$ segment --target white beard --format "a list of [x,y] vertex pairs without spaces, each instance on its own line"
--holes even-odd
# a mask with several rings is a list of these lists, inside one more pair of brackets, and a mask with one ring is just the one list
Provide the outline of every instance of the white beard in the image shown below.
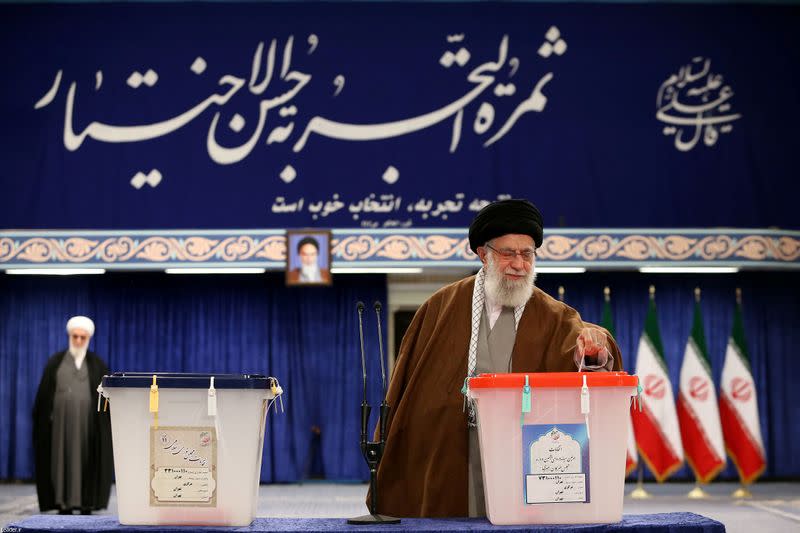
[[301,264],[301,270],[300,279],[303,281],[321,281],[321,276],[319,267],[315,264],[309,265]]
[[72,357],[76,359],[80,359],[84,358],[88,350],[88,344],[82,348],[77,348],[70,343],[69,352]]
[[504,270],[517,275],[526,275],[522,279],[512,280],[505,277],[504,272],[500,271],[493,255],[490,252],[487,256],[486,273],[484,289],[489,298],[497,304],[507,307],[515,308],[527,303],[532,295],[535,284],[536,273],[533,265],[529,272],[513,269],[510,265]]
[[82,365],[88,350],[88,341],[83,348],[78,348],[72,345],[71,341],[68,352],[72,357],[74,362],[77,369],[80,369]]

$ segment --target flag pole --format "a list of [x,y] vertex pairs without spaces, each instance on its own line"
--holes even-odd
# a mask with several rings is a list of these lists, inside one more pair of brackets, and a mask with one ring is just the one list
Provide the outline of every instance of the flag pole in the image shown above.
[[[737,499],[747,499],[752,498],[752,494],[748,488],[748,484],[743,481],[740,470],[740,487],[735,490],[731,495],[732,498]],[[736,302],[737,306],[741,306],[742,300],[742,292],[741,288],[737,287],[735,291],[736,295]]]
[[637,500],[653,498],[651,494],[644,488],[643,483],[643,464],[640,460],[638,467],[638,479],[636,488],[630,493],[630,497]]
[[[709,499],[709,495],[703,488],[703,484],[700,480],[696,471],[695,473],[694,471],[696,480],[695,481],[695,487],[686,495],[690,499]],[[699,304],[701,297],[701,289],[697,286],[694,291],[695,301]]]
[[[643,482],[644,466],[640,456],[638,467],[638,475],[637,486],[630,494],[631,498],[634,499],[639,500],[652,498],[652,495],[644,487]],[[655,285],[649,285],[649,297],[652,301],[655,296]],[[607,299],[610,299],[610,290],[607,286],[604,292]]]

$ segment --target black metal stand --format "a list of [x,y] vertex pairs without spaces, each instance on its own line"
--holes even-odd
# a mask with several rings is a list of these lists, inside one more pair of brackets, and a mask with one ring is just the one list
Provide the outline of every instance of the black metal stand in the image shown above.
[[376,301],[374,305],[377,318],[377,322],[383,390],[383,400],[380,405],[379,420],[379,438],[377,442],[368,440],[368,427],[371,408],[367,401],[366,368],[364,350],[362,314],[364,309],[364,305],[360,300],[357,304],[359,323],[359,334],[361,349],[362,375],[363,381],[363,398],[361,406],[361,421],[360,448],[370,470],[370,502],[369,506],[370,514],[354,518],[348,519],[346,523],[355,525],[376,524],[399,524],[401,519],[393,517],[377,514],[378,498],[377,470],[385,448],[386,428],[388,420],[389,406],[386,400],[387,390],[383,360],[382,337],[380,319],[381,303]]
[[362,419],[361,450],[370,470],[370,503],[369,508],[370,514],[354,518],[348,519],[346,523],[355,525],[376,524],[382,523],[389,524],[396,524],[402,521],[398,518],[377,514],[377,510],[379,498],[378,492],[377,471],[385,446],[385,431],[389,407],[385,400],[380,404],[379,441],[367,441],[367,425],[371,408],[367,403],[362,403]]

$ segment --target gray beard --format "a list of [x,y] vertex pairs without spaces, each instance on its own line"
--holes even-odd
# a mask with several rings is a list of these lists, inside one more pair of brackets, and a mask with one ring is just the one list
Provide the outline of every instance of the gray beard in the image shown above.
[[68,352],[75,359],[84,358],[88,350],[88,346],[79,349],[71,345],[70,346]]
[[484,289],[489,298],[497,304],[507,307],[515,308],[520,306],[526,304],[532,295],[535,284],[536,275],[533,266],[524,279],[516,280],[510,280],[504,277],[503,272],[500,271],[491,253],[487,257],[486,273]]

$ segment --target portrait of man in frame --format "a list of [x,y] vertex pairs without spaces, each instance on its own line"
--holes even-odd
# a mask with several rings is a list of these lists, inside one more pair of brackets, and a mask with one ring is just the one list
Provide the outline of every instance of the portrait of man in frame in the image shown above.
[[327,230],[287,230],[286,238],[287,247],[286,284],[290,286],[295,285],[330,285],[333,281],[330,273],[331,257],[331,232]]

